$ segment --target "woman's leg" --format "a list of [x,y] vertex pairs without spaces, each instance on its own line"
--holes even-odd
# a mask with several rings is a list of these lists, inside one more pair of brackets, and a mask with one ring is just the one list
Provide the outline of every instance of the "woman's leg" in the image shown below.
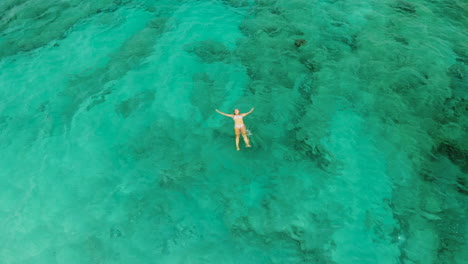
[[245,143],[247,147],[251,147],[250,143],[249,142],[248,136],[246,134],[246,130],[245,126],[241,128],[242,130],[242,135]]
[[239,146],[240,136],[240,129],[238,128],[234,128],[235,132],[236,140],[235,138],[236,142],[236,149],[239,150],[240,150]]

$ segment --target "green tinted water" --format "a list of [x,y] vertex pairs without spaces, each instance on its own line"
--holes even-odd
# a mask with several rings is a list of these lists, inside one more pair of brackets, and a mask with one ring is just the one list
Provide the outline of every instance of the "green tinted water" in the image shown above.
[[[468,170],[467,111],[467,5],[460,1],[249,1],[245,0],[203,1],[38,1],[8,0],[0,2],[0,99],[0,263],[390,263],[461,263],[467,258],[467,174]],[[253,106],[256,110],[245,119],[254,148],[235,151],[232,119],[216,114],[215,109],[230,113],[235,107],[246,113]],[[298,39],[306,39],[306,44],[298,48],[293,43]]]

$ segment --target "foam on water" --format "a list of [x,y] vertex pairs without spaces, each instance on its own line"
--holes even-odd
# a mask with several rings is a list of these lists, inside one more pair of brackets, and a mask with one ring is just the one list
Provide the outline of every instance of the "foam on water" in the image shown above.
[[[0,32],[0,182],[0,263],[458,263],[468,259],[465,240],[467,236],[467,105],[466,7],[462,2],[406,1],[304,1],[300,0],[124,1],[35,1],[9,0],[0,2]],[[235,150],[231,120],[213,111],[231,112],[235,107],[246,113],[253,106],[256,110],[245,119],[254,148]],[[297,39],[307,40],[301,48],[294,45]]]

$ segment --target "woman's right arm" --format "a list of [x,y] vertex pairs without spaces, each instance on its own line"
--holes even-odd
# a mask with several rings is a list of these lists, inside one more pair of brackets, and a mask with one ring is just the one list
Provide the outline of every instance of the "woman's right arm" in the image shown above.
[[220,113],[221,114],[229,117],[233,117],[233,115],[231,114],[227,114],[222,112],[217,109],[216,108],[216,112]]

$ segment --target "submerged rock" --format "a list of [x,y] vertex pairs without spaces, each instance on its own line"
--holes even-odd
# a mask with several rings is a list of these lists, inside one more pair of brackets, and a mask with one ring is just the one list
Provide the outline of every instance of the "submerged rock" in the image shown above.
[[308,43],[307,42],[305,39],[297,39],[295,42],[295,46],[298,47],[300,47]]
[[119,229],[115,228],[111,228],[109,231],[109,237],[112,238],[117,238],[122,237],[122,233]]
[[468,152],[467,152],[453,144],[451,144],[447,142],[442,142],[439,146],[437,150],[440,154],[447,156],[453,163],[457,165],[463,170],[467,170],[468,168],[466,168],[468,163]]
[[233,7],[245,7],[249,5],[249,1],[247,0],[222,0],[223,3],[224,1],[224,3]]
[[414,6],[407,2],[403,1],[398,1],[397,3],[392,6],[398,11],[404,13],[414,14],[416,12],[416,8]]
[[121,115],[126,118],[126,117],[130,116],[133,112],[141,107],[149,105],[152,103],[155,97],[155,93],[152,91],[144,91],[129,99],[123,101],[117,105],[115,107],[115,111]]
[[184,48],[186,52],[192,53],[198,56],[203,62],[207,63],[211,63],[221,61],[225,61],[229,59],[231,54],[228,48],[222,43],[218,41],[212,40],[206,40],[202,41],[196,42],[186,45]]
[[[111,0],[95,1],[85,4],[81,4],[82,1],[74,0],[69,1],[34,1],[28,4],[22,3],[27,1],[1,1],[0,6],[0,11],[2,15],[0,22],[0,32],[2,32],[2,40],[0,43],[0,58],[14,55],[18,53],[31,51],[44,46],[56,40],[62,39],[68,35],[74,29],[74,25],[85,19],[97,14],[99,10],[114,9],[118,7],[118,4]],[[20,28],[22,30],[12,30]]]

